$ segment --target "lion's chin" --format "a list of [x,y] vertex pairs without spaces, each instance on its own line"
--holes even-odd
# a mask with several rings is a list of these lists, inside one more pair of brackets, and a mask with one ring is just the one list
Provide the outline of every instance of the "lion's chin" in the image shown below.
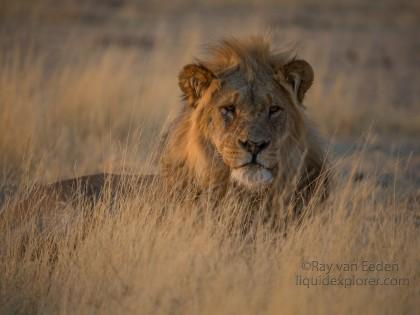
[[270,170],[258,165],[248,165],[243,167],[237,168],[232,170],[231,174],[231,178],[240,185],[245,187],[251,190],[260,189],[272,183],[273,179],[273,176]]

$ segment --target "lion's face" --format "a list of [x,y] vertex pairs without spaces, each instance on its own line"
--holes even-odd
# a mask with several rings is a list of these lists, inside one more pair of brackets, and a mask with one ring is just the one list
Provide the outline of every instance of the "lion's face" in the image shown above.
[[[313,72],[311,66],[303,60],[294,60],[287,62],[278,62],[276,58],[269,60],[269,56],[260,57],[267,52],[263,50],[251,56],[255,60],[251,62],[239,53],[225,60],[229,65],[221,64],[191,64],[184,67],[179,76],[179,85],[191,110],[187,120],[194,131],[195,143],[200,149],[194,151],[190,150],[189,159],[196,164],[196,173],[200,174],[204,164],[208,173],[216,168],[215,160],[221,160],[232,181],[253,190],[267,187],[274,179],[284,156],[290,145],[290,139],[298,137],[294,132],[302,122],[302,108],[301,103],[304,94],[313,82]],[[226,57],[226,51],[222,51],[222,59]],[[219,172],[221,163],[217,162],[217,167]],[[236,58],[236,64],[230,61]]]
[[227,166],[231,171],[231,178],[238,183],[250,188],[262,187],[272,182],[280,159],[281,141],[287,129],[288,110],[292,105],[286,91],[282,90],[278,84],[268,76],[261,75],[258,81],[251,85],[245,80],[239,70],[222,79],[220,88],[212,96],[207,104],[200,104],[207,109],[202,112],[207,116],[208,126],[207,130],[209,138]]

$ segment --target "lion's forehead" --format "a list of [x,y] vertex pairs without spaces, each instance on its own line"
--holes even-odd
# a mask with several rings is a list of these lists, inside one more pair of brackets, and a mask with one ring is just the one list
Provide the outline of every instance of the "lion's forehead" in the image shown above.
[[287,93],[279,87],[274,85],[270,80],[265,81],[257,80],[250,82],[243,80],[233,79],[235,80],[226,80],[219,91],[216,101],[221,104],[230,103],[240,106],[244,109],[248,109],[252,111],[260,111],[273,104],[279,103],[283,104],[288,101]]

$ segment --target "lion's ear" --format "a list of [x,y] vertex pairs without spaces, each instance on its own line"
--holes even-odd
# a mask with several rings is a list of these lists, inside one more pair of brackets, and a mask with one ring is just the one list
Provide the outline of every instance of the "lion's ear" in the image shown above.
[[312,68],[310,64],[303,60],[294,60],[284,65],[283,69],[286,80],[293,86],[294,92],[299,102],[302,102],[305,94],[312,84],[314,79],[314,73]]
[[179,86],[183,93],[185,98],[190,106],[195,107],[199,98],[203,95],[205,91],[209,86],[211,82],[215,77],[213,73],[201,64],[187,64],[181,71],[178,77],[179,79]]

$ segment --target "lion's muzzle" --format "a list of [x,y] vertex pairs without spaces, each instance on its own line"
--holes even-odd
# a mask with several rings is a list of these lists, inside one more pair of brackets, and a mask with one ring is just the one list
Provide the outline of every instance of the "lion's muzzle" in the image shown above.
[[269,139],[264,139],[257,137],[248,137],[244,139],[239,137],[237,140],[237,146],[240,151],[242,151],[241,157],[236,165],[238,166],[232,169],[231,175],[232,179],[239,184],[250,189],[258,189],[271,183],[273,179],[273,175],[271,171],[264,162],[261,156],[265,149],[269,147],[270,143]]

